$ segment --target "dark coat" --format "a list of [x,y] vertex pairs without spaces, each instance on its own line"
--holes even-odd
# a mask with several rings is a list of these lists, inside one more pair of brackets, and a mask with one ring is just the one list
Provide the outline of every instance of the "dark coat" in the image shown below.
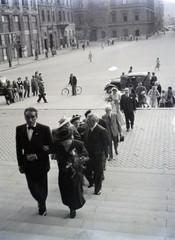
[[87,150],[89,154],[90,158],[94,159],[93,158],[98,155],[103,155],[105,152],[106,158],[108,153],[109,139],[107,130],[98,124],[97,124],[95,128],[94,128],[92,133],[90,133],[91,130],[87,128],[85,131],[84,137],[84,141],[85,147]]
[[125,97],[127,96],[125,94],[121,96],[120,105],[121,112],[123,109],[124,113],[126,111],[132,112],[136,110],[136,103],[135,96],[131,93],[130,92],[129,97]]
[[83,181],[82,167],[80,166],[76,168],[75,169],[75,173],[74,170],[73,172],[71,166],[70,168],[66,168],[68,162],[72,161],[72,157],[71,152],[74,148],[79,156],[88,156],[87,150],[85,148],[83,142],[77,140],[73,140],[68,152],[66,152],[64,146],[58,142],[58,144],[55,140],[54,146],[55,144],[55,149],[56,157],[58,162],[59,170],[59,186],[63,204],[67,205],[70,209],[78,209],[82,207],[85,203],[85,200],[83,194],[82,179]]
[[72,78],[70,76],[69,84],[72,85],[76,86],[77,84],[77,79],[74,75]]
[[[50,151],[44,151],[42,146],[47,145],[51,149],[53,149],[53,142],[51,132],[49,127],[41,124],[37,123],[35,129],[34,129],[31,141],[29,141],[27,133],[27,125],[25,124],[17,127],[16,130],[16,149],[18,164],[19,166],[23,166],[25,173],[29,174],[33,176],[37,176],[48,172],[50,168],[49,157]],[[32,153],[37,155],[37,159],[33,161],[28,161],[26,157],[27,154],[31,154]]]

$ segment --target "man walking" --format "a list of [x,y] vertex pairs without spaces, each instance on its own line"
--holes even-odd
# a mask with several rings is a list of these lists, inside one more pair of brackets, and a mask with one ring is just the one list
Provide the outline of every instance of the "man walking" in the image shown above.
[[[89,186],[87,187],[92,187],[94,182],[95,186],[94,194],[99,195],[101,194],[102,183],[103,169],[103,157],[105,152],[106,157],[108,156],[108,152],[109,140],[107,130],[102,127],[98,124],[98,118],[97,114],[93,114],[91,113],[87,115],[87,122],[86,120],[87,127],[85,131],[84,138],[84,143],[85,147],[89,153],[90,161],[88,161],[86,169],[84,173],[84,174],[89,182]],[[92,179],[92,173],[94,173],[94,177]]]
[[77,79],[74,75],[73,77],[73,74],[70,74],[69,84],[72,86],[72,95],[76,95],[78,93],[76,93]]
[[30,95],[30,83],[27,76],[26,78],[25,76],[24,85],[24,91],[25,89],[24,95],[24,99],[26,96],[26,94],[28,98]]
[[128,132],[130,128],[130,124],[132,129],[133,129],[134,123],[134,112],[136,109],[136,102],[134,94],[130,93],[129,95],[129,89],[127,88],[125,88],[125,94],[121,96],[120,104],[120,108],[122,112],[123,111],[125,115],[126,124],[126,128]]
[[118,119],[118,115],[116,113],[112,113],[112,110],[111,105],[107,105],[105,108],[106,114],[102,116],[102,120],[103,118],[106,122],[108,133],[110,146],[109,144],[109,157],[108,161],[112,160],[113,158],[112,142],[114,142],[114,149],[117,156],[118,154],[118,150],[117,150],[119,139],[119,134],[122,135],[122,129]]
[[50,151],[53,147],[53,142],[50,129],[49,127],[36,122],[38,116],[36,108],[28,108],[24,110],[24,115],[26,122],[26,124],[21,125],[16,128],[16,150],[19,169],[20,173],[25,173],[27,182],[28,183],[28,187],[33,197],[38,203],[38,207],[39,215],[46,216],[46,200],[48,192],[47,173],[50,169],[49,157]]

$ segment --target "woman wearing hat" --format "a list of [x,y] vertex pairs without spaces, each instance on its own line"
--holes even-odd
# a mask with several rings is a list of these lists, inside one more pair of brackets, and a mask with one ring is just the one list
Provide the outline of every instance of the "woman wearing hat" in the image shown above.
[[54,137],[54,144],[55,148],[56,158],[58,162],[59,172],[59,176],[58,181],[62,200],[63,204],[69,207],[70,211],[70,217],[73,218],[76,216],[76,210],[80,208],[85,204],[85,200],[83,194],[82,179],[83,181],[83,173],[82,175],[83,164],[89,159],[87,151],[84,146],[83,142],[73,139],[72,132],[70,128],[64,128],[54,133],[53,139]]

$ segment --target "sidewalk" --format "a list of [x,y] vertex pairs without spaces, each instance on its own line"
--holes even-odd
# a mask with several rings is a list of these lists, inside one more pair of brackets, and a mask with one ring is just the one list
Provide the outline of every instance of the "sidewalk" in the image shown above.
[[[86,240],[128,240],[132,239],[139,240],[175,240],[175,181],[174,177],[175,171],[175,147],[174,149],[175,135],[173,128],[172,121],[174,117],[174,109],[145,109],[137,111],[134,129],[127,133],[124,125],[123,130],[125,141],[119,144],[119,155],[115,156],[113,161],[108,162],[102,189],[102,194],[98,196],[93,195],[93,189],[84,185],[84,190],[86,202],[85,206],[81,209],[77,211],[77,215],[75,219],[69,219],[69,209],[62,204],[57,182],[58,174],[57,166],[55,161],[51,161],[51,169],[49,173],[49,193],[47,203],[48,215],[45,217],[38,216],[36,203],[30,195],[26,185],[25,177],[18,172],[16,161],[15,148],[15,127],[20,124],[24,123],[23,114],[23,110],[4,109],[0,111],[0,123],[1,131],[0,140],[2,144],[0,152],[0,173],[1,177],[0,182],[1,196],[0,203],[0,239],[5,240],[13,239],[62,240],[71,240],[75,239]],[[40,109],[38,122],[49,125],[51,129],[56,127],[58,120],[63,113],[67,116],[71,116],[76,113],[83,116],[85,109],[72,109],[62,110],[54,109],[50,110]],[[102,109],[94,109],[100,116],[104,113]]]

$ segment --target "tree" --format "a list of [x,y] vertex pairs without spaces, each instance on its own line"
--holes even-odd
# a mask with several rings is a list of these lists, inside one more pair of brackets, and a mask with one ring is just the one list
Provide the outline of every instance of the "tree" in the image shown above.
[[90,34],[91,30],[95,28],[98,30],[100,29],[102,30],[106,30],[107,22],[108,8],[107,1],[105,0],[88,0],[87,3],[84,8],[83,20],[83,24],[82,29],[84,30],[84,34],[85,36]]

